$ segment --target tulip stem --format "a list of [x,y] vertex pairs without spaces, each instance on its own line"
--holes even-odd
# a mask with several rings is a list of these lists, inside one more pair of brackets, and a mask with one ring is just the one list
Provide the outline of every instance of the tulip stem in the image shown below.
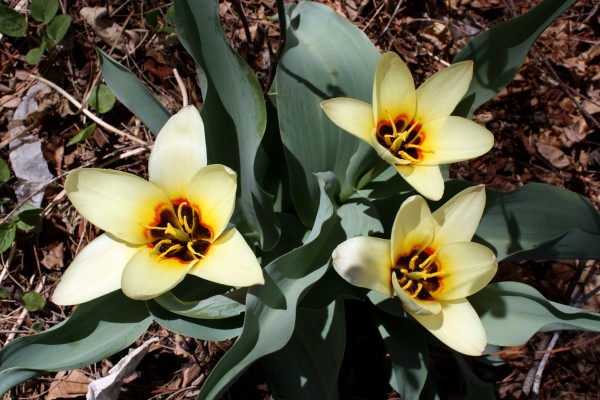
[[360,190],[383,172],[391,165],[386,162],[382,160],[380,163],[373,168],[360,178],[357,185],[357,189]]

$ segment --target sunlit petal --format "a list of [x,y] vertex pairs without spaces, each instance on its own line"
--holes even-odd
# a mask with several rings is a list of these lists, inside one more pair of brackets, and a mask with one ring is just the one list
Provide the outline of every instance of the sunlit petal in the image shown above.
[[334,269],[347,281],[356,286],[371,289],[389,296],[393,297],[393,292],[391,284],[391,274],[390,241],[377,238],[360,236],[352,238],[343,242],[337,246],[332,255],[332,261]]
[[326,115],[330,118],[332,122],[341,128],[370,144],[371,144],[371,134],[375,126],[374,123],[373,109],[370,104],[357,100],[349,98],[334,98],[336,99],[327,100],[321,103],[321,106]]
[[213,233],[213,238],[218,237],[226,227],[234,210],[237,185],[237,175],[234,171],[227,167],[219,164],[213,164],[205,167],[198,171],[193,177],[186,190],[188,201],[200,211],[202,223],[211,228]]
[[395,165],[396,169],[405,180],[421,195],[431,200],[438,200],[442,197],[444,190],[444,181],[439,166],[404,165]]
[[408,256],[416,252],[420,252],[426,248],[431,242],[434,236],[434,227],[433,222],[429,208],[425,200],[420,196],[412,196],[403,202],[397,214],[393,224],[391,240],[392,244],[392,260],[397,261],[397,257]]
[[478,356],[482,354],[487,342],[487,337],[483,326],[476,312],[466,299],[460,299],[441,303],[442,307],[441,313],[430,315],[419,315],[413,314],[413,317],[441,341],[453,349],[467,355]]
[[481,244],[470,242],[460,242],[442,245],[438,250],[437,261],[442,273],[442,283],[438,291],[429,293],[438,300],[453,300],[469,296],[477,292],[482,289],[489,283],[496,273],[497,269],[497,263],[494,253],[488,248]]
[[422,144],[423,150],[420,165],[434,165],[451,163],[470,159],[478,157],[486,153],[493,147],[494,139],[492,133],[482,126],[470,120],[464,118],[453,116],[442,118],[425,123],[422,128],[425,136],[425,140]]
[[81,215],[93,224],[120,239],[133,244],[142,244],[148,242],[147,226],[154,222],[158,211],[163,208],[173,209],[171,203],[165,193],[156,185],[134,175],[118,171],[89,168],[75,170],[69,173],[65,182],[65,190],[70,200]]
[[52,301],[59,305],[71,305],[83,303],[94,299],[121,288],[121,276],[126,264],[140,248],[131,246],[116,240],[106,233],[95,239],[82,249],[67,269],[60,280],[52,296]]
[[484,186],[474,186],[464,190],[456,195],[438,209],[434,211],[432,215],[435,222],[435,235],[432,247],[437,248],[446,243],[459,242],[470,242],[473,236],[481,219],[485,206],[486,196]]
[[404,309],[412,315],[430,315],[439,313],[442,309],[441,304],[435,300],[430,300],[424,301],[417,298],[413,299],[400,288],[395,271],[392,275],[392,284],[395,292],[402,303]]
[[169,119],[163,127],[157,137],[149,159],[149,180],[163,189],[172,200],[183,198],[185,194],[185,187],[189,182],[194,174],[201,168],[207,165],[207,160],[204,127],[200,114],[192,104],[183,108]]
[[144,246],[132,257],[126,265],[122,275],[121,284],[123,292],[130,298],[138,300],[146,300],[157,296],[171,289],[181,282],[195,262],[189,262],[185,263],[175,258],[166,258],[158,259],[159,254],[149,247]]
[[214,282],[230,286],[251,286],[257,284],[264,284],[264,278],[262,269],[254,254],[240,233],[234,227],[221,235],[209,248],[204,258],[199,261],[189,273],[193,275]]
[[417,115],[423,122],[443,117],[449,116],[467,91],[471,81],[473,72],[473,61],[465,61],[454,64],[447,68],[441,70],[425,81],[416,91],[417,101]]
[[388,52],[383,55],[377,64],[373,92],[373,107],[377,121],[387,121],[402,116],[409,122],[414,115],[416,108],[416,93],[412,76],[407,66],[398,55],[392,52]]

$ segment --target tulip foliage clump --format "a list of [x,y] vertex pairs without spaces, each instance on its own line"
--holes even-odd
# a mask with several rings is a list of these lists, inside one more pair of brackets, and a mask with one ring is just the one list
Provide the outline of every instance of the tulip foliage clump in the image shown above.
[[266,97],[250,66],[232,50],[220,24],[217,0],[175,0],[176,35],[198,65],[203,104],[182,106],[172,116],[132,73],[102,51],[98,52],[104,80],[118,98],[157,136],[148,161],[148,179],[111,169],[83,168],[69,172],[63,185],[73,208],[104,232],[78,253],[53,291],[52,301],[59,305],[77,305],[70,317],[50,330],[11,342],[0,351],[0,393],[45,372],[72,369],[91,364],[131,346],[154,322],[175,333],[205,340],[235,340],[203,384],[198,399],[218,399],[250,365],[260,360],[272,393],[291,399],[327,399],[340,397],[339,383],[347,333],[346,316],[359,306],[364,323],[375,327],[385,347],[389,385],[405,399],[418,398],[425,389],[432,397],[437,387],[428,359],[431,350],[452,352],[470,389],[493,396],[493,387],[475,379],[463,357],[490,363],[501,362],[495,355],[502,347],[523,344],[538,332],[563,329],[600,331],[600,315],[549,301],[527,284],[494,280],[503,261],[541,259],[599,259],[600,215],[586,199],[565,189],[533,183],[511,192],[497,192],[480,185],[449,179],[446,164],[477,158],[493,149],[494,133],[471,120],[474,110],[510,83],[537,36],[575,1],[543,0],[523,18],[511,20],[473,38],[451,64],[416,87],[411,72],[398,54],[379,51],[357,28],[324,5],[308,2],[281,6],[279,20],[286,37],[271,87]]

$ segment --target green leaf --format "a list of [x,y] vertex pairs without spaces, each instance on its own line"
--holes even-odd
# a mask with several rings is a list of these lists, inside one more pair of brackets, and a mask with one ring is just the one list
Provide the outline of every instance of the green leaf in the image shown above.
[[46,302],[43,296],[42,297],[39,293],[30,291],[31,292],[25,292],[21,298],[25,308],[30,312],[34,312],[43,309],[45,306]]
[[75,369],[98,361],[126,348],[145,332],[152,321],[144,302],[129,299],[119,290],[79,306],[66,321],[42,333],[20,338],[9,343],[0,350],[0,396],[17,384],[45,371],[57,371]]
[[510,83],[522,65],[531,47],[539,35],[568,8],[575,3],[575,0],[544,0],[524,15],[506,21],[476,36],[458,55],[453,61],[474,60],[474,73],[472,82],[467,92],[455,110],[454,114],[470,118],[476,109],[499,92]]
[[489,343],[504,346],[513,346],[520,345],[526,342],[536,333],[556,330],[584,330],[600,332],[600,314],[594,313],[549,301],[535,289],[525,284],[516,282],[501,282],[489,285],[479,292],[469,297],[469,300],[479,315],[487,333]]
[[90,92],[88,99],[88,103],[92,108],[96,109],[99,113],[103,114],[110,111],[113,107],[115,103],[115,97],[114,95],[106,84],[99,84],[94,86]]
[[[498,192],[486,189],[486,206],[483,217],[476,232],[476,240],[482,242],[495,251],[499,260],[558,259],[600,259],[600,247],[596,245],[600,240],[600,214],[586,198],[573,192],[553,186],[539,183],[529,183],[523,187],[510,192]],[[446,185],[446,192],[443,199],[437,204],[442,204],[455,194],[472,184],[458,181],[448,181]]]
[[10,294],[4,289],[0,289],[0,299],[8,299],[10,298]]
[[11,177],[11,174],[10,169],[8,165],[4,160],[5,159],[0,158],[0,182],[6,183]]
[[262,90],[252,68],[233,51],[221,26],[218,0],[202,1],[178,0],[175,5],[175,17],[178,37],[201,69],[200,80],[204,82],[202,90],[205,100],[201,113],[205,126],[208,158],[210,163],[222,163],[237,171],[239,175],[238,182],[239,186],[235,212],[232,221],[242,233],[258,242],[263,250],[269,250],[276,244],[279,237],[279,231],[273,211],[273,198],[259,184],[255,175],[255,165],[257,153],[265,131],[266,123],[266,109]]
[[[417,323],[406,318],[392,316],[384,313],[379,312],[374,314],[378,327],[386,348],[390,355],[391,368],[389,382],[393,389],[400,394],[402,399],[418,399],[427,379],[429,366],[428,345],[421,326]],[[399,299],[394,299],[399,303]]]
[[27,23],[24,15],[8,7],[3,4],[0,4],[0,32],[9,36],[16,37],[20,37],[24,36],[27,30]]
[[0,224],[0,253],[4,252],[10,248],[15,239],[16,233],[16,226],[14,222],[11,221]]
[[[376,64],[380,56],[378,51],[365,34],[351,23],[339,16],[330,7],[312,2],[301,2],[297,6],[290,4],[285,8],[289,23],[286,32],[285,50],[278,63],[275,81],[275,87],[271,89],[278,111],[281,136],[289,169],[292,198],[295,207],[306,226],[311,225],[318,206],[318,185],[313,173],[333,171],[341,182],[343,196],[352,191],[361,176],[374,166],[379,159],[370,146],[334,125],[321,110],[320,103],[329,98],[341,96],[355,98],[372,103],[372,89]],[[336,38],[336,40],[324,40],[324,38]]]
[[474,374],[466,361],[464,356],[456,352],[452,352],[454,357],[457,362],[462,373],[462,376],[467,386],[467,395],[464,400],[496,399],[494,387],[492,383],[483,381]]
[[205,382],[199,395],[200,399],[217,399],[237,377],[257,359],[281,349],[289,341],[295,328],[296,312],[297,306],[310,287],[321,278],[327,269],[332,249],[345,237],[340,225],[339,218],[335,215],[333,206],[329,196],[325,191],[325,182],[320,179],[321,201],[314,227],[304,245],[280,257],[271,263],[264,269],[265,277],[265,285],[250,287],[246,302],[246,316],[242,333],[235,343],[220,361]]
[[58,0],[32,0],[30,7],[30,14],[36,21],[46,25],[54,18],[58,10],[59,5]]
[[47,27],[47,35],[55,44],[59,44],[62,40],[66,34],[71,24],[72,20],[69,14],[61,14],[54,17]]
[[146,23],[150,28],[153,33],[157,33],[159,31],[158,20],[158,10],[155,9],[148,12],[144,15],[144,18]]
[[219,319],[195,319],[176,314],[162,307],[153,300],[147,302],[148,309],[157,323],[170,331],[178,333],[182,335],[202,340],[221,341],[233,338],[238,336],[242,330],[243,320],[242,315],[234,317]]
[[36,207],[30,203],[25,203],[15,214],[13,217],[13,221],[20,230],[29,231],[35,228],[40,224],[41,220],[41,213],[43,209]]
[[69,140],[66,146],[71,146],[75,144],[83,141],[87,139],[92,136],[96,128],[96,123],[92,123],[91,125],[85,128],[79,132]]
[[228,318],[239,315],[245,311],[245,305],[242,303],[243,299],[235,299],[235,297],[239,297],[245,293],[241,290],[229,294],[212,296],[206,299],[195,301],[183,301],[177,297],[171,292],[164,293],[164,294],[153,299],[154,301],[164,308],[170,311],[180,315],[192,318],[205,319],[219,319]]
[[343,302],[333,302],[329,307],[319,311],[299,309],[293,334],[289,341],[282,349],[263,358],[261,363],[265,371],[274,398],[283,398],[292,400],[317,399],[338,399],[337,388],[337,381],[338,375],[344,355],[346,334],[346,329]]
[[132,73],[107,54],[97,48],[97,52],[103,77],[113,94],[155,134],[157,134],[170,116],[169,112],[165,108]]
[[26,55],[26,62],[31,65],[36,65],[40,63],[44,52],[44,46],[34,48],[30,49]]

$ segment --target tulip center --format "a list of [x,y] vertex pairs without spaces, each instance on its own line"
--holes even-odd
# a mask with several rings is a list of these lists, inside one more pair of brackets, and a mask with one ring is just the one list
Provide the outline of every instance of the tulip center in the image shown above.
[[437,257],[437,251],[433,252],[429,248],[421,252],[413,252],[410,255],[399,257],[393,270],[396,274],[400,287],[412,298],[422,300],[432,300],[433,298],[430,293],[438,290],[440,286],[439,277],[442,273],[436,261]]
[[186,263],[203,258],[206,254],[211,243],[212,235],[210,228],[203,224],[200,217],[200,212],[189,205],[185,200],[172,206],[178,211],[176,216],[169,208],[162,209],[159,213],[156,226],[147,226],[151,233],[153,241],[149,245],[159,254],[158,259],[169,258],[174,258]]
[[424,133],[421,129],[421,125],[419,120],[409,120],[403,116],[398,117],[396,120],[392,119],[388,112],[388,119],[378,123],[376,136],[379,144],[388,149],[391,154],[396,157],[406,161],[410,164],[419,162],[422,158],[423,153],[427,151],[422,146],[424,139]]

